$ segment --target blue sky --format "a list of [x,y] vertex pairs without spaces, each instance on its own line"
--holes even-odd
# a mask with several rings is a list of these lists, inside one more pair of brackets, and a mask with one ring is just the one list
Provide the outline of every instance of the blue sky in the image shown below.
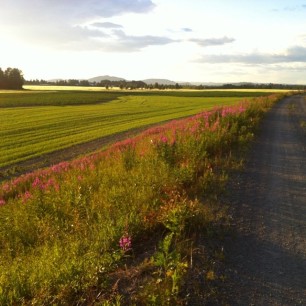
[[213,82],[238,82],[243,81],[306,84],[306,1],[220,0],[86,0],[0,0],[0,67],[19,67],[27,79],[38,78],[48,79],[57,78],[87,78],[108,74],[128,79],[165,78],[178,81]]

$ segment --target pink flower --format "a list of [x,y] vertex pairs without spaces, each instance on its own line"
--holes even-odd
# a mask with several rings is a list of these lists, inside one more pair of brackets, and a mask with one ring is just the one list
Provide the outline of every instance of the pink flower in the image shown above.
[[32,187],[40,187],[41,183],[40,179],[37,177],[36,177],[32,184]]
[[131,249],[132,243],[131,237],[127,234],[128,235],[124,235],[120,238],[119,243],[120,248],[124,251],[127,251]]
[[25,203],[30,199],[32,198],[32,194],[28,191],[27,190],[24,194],[20,195],[21,198],[23,203]]
[[54,179],[50,178],[45,185],[43,184],[41,184],[41,188],[42,190],[45,189],[50,190],[52,188],[57,191],[59,191],[59,185]]
[[36,177],[33,183],[32,182],[32,187],[37,188],[42,190],[46,189],[46,187],[50,186],[48,185],[50,180],[46,183],[48,184],[45,184],[41,181],[39,177]]
[[166,136],[162,136],[160,140],[162,141],[160,142],[167,143],[168,142],[168,138]]
[[59,173],[68,171],[68,170],[70,166],[69,162],[61,162],[61,163],[54,165],[51,167],[51,171],[56,172],[54,173]]
[[6,204],[5,200],[4,199],[0,199],[0,206],[2,206]]

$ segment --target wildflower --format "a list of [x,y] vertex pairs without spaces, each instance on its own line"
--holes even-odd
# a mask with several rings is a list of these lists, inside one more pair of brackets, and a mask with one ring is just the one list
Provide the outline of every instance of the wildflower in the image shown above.
[[120,248],[124,251],[127,251],[131,249],[132,243],[131,237],[127,234],[125,235],[124,235],[120,238],[119,243]]
[[162,136],[160,140],[162,141],[160,142],[167,143],[168,142],[168,138],[166,136]]
[[61,163],[54,165],[51,167],[51,171],[55,173],[60,173],[68,171],[68,170],[70,166],[69,162],[61,162]]
[[45,184],[41,181],[39,177],[36,177],[32,184],[32,187],[35,188],[42,190],[46,189],[48,186],[52,184],[52,179],[48,179],[50,180]]
[[27,191],[22,195],[20,196],[22,200],[23,203],[26,203],[27,201],[27,200],[31,199],[32,195],[29,191]]
[[41,184],[41,182],[39,178],[37,177],[36,177],[32,184],[32,187],[39,187]]
[[6,204],[5,200],[4,199],[0,199],[0,206],[2,206]]
[[52,188],[57,191],[59,190],[59,185],[54,179],[50,178],[47,182],[46,184],[41,184],[41,189],[43,190],[45,189],[50,190]]

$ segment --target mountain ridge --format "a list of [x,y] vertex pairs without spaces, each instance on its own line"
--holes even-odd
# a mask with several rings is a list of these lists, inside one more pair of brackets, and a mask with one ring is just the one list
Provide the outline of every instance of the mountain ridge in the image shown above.
[[90,82],[100,82],[105,80],[112,81],[127,81],[126,79],[119,77],[107,75],[102,75],[104,76],[98,76],[87,79]]

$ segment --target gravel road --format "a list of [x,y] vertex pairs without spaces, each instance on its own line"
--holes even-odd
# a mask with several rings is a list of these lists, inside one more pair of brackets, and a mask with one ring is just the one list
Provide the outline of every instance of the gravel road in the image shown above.
[[230,194],[228,200],[232,208],[234,233],[225,242],[226,261],[225,282],[223,292],[228,305],[306,305],[306,98],[300,95],[296,95],[284,99],[277,104],[264,119],[261,126],[259,136],[253,145],[244,170],[230,181]]

